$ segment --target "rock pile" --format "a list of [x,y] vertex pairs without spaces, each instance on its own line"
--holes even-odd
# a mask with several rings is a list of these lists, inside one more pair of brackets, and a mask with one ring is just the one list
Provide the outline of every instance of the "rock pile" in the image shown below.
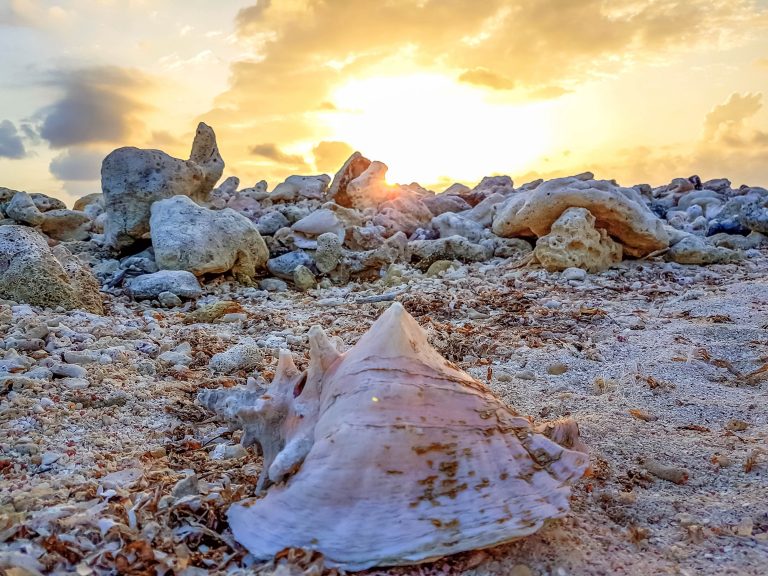
[[[271,287],[284,280],[299,290],[371,280],[397,278],[399,267],[411,265],[432,275],[450,270],[451,264],[510,259],[556,271],[576,268],[593,273],[618,265],[623,259],[662,256],[677,263],[706,265],[739,261],[765,243],[768,226],[768,189],[754,187],[733,188],[727,179],[675,178],[670,184],[654,188],[644,184],[625,188],[614,181],[598,180],[590,173],[515,186],[508,176],[485,177],[474,189],[458,183],[437,194],[416,184],[399,185],[386,182],[387,165],[354,152],[332,179],[327,175],[291,176],[270,191],[265,180],[241,190],[239,178],[231,176],[216,186],[225,169],[212,128],[200,123],[188,161],[176,159],[158,150],[119,148],[105,158],[102,168],[102,191],[78,199],[73,210],[47,196],[0,188],[0,214],[22,240],[40,245],[33,252],[39,260],[43,245],[59,245],[89,264],[103,291],[151,300],[164,306],[176,306],[203,293],[199,280],[226,273],[249,287],[261,280]],[[19,300],[50,305],[56,300],[16,290]],[[77,306],[77,298],[61,296],[63,307]]]

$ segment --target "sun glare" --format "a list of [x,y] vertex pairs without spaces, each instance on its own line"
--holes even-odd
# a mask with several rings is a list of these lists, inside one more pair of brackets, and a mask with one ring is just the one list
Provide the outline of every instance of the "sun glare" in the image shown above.
[[387,178],[389,182],[407,183],[417,181],[424,185],[443,183],[448,175],[453,179],[471,182],[498,171],[500,167],[511,173],[524,171],[549,150],[552,140],[552,120],[547,103],[508,104],[491,101],[487,90],[460,83],[446,76],[434,74],[380,77],[352,80],[338,88],[332,96],[338,110],[322,115],[334,139],[347,142],[367,156],[384,161],[390,168]]

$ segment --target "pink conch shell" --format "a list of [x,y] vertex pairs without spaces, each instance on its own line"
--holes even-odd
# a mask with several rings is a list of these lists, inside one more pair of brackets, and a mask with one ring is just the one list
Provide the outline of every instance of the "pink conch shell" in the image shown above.
[[[370,566],[412,564],[463,551],[497,545],[536,532],[546,520],[564,516],[569,509],[570,485],[582,476],[589,463],[586,453],[565,448],[532,429],[531,423],[503,404],[488,389],[439,355],[428,343],[424,331],[397,302],[389,307],[352,349],[341,355],[318,326],[310,330],[310,366],[306,373],[299,373],[286,351],[281,355],[278,373],[266,393],[251,406],[241,407],[238,413],[245,432],[244,443],[259,442],[265,457],[260,487],[271,485],[262,498],[247,499],[231,506],[228,517],[235,536],[256,558],[267,559],[288,546],[322,551],[328,564],[356,571]],[[566,435],[575,447],[579,429],[574,425],[558,424],[551,436]]]

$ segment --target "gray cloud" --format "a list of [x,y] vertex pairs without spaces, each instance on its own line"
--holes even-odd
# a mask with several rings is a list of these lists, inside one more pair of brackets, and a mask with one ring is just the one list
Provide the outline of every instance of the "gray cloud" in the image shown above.
[[27,26],[29,23],[10,3],[5,5],[0,5],[0,26]]
[[115,143],[125,141],[141,123],[138,117],[147,107],[133,96],[151,84],[146,76],[137,71],[111,66],[105,66],[72,71],[56,75],[50,83],[63,89],[64,95],[53,104],[38,111],[35,115],[38,121],[37,130],[40,136],[49,143],[52,148],[62,148],[75,145],[95,143]]
[[275,143],[263,143],[265,144],[254,145],[248,151],[253,155],[264,157],[277,163],[295,166],[305,166],[306,162],[303,157],[296,155],[292,155],[284,153]]
[[0,124],[0,158],[19,159],[26,157],[26,151],[21,137],[17,129],[13,123],[8,120],[3,120]]
[[61,153],[52,160],[49,166],[49,170],[53,176],[62,181],[91,181],[100,179],[100,171],[102,162],[105,156],[103,152],[95,150],[76,148],[72,148]]

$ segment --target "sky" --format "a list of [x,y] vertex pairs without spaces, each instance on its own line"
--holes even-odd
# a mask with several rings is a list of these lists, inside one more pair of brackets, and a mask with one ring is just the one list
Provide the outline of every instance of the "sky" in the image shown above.
[[214,127],[228,175],[240,177],[243,188],[265,178],[272,188],[290,174],[334,173],[354,150],[389,165],[389,182],[417,182],[438,192],[456,181],[472,185],[486,175],[508,174],[519,184],[540,177],[548,178],[587,171],[629,185],[645,182],[656,185],[698,173],[703,179],[726,177],[735,183],[768,186],[768,0],[216,0],[0,0],[0,186],[53,195],[71,204],[78,196],[100,191],[100,164],[106,154],[120,145],[159,149],[187,159],[197,121]]

